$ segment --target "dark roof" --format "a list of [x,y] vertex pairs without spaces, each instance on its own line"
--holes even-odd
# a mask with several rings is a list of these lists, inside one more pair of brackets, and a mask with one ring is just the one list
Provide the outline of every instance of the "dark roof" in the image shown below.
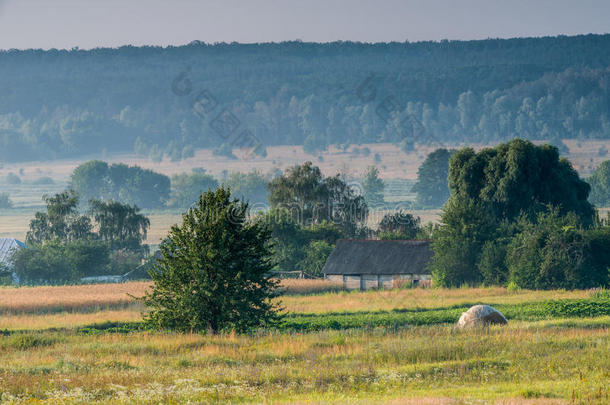
[[327,260],[322,273],[329,274],[430,274],[426,267],[432,255],[429,241],[424,240],[338,240],[335,248]]

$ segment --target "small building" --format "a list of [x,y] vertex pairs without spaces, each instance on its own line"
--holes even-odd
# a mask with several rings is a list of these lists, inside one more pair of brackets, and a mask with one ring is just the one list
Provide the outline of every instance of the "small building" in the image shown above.
[[18,250],[25,248],[26,244],[16,239],[12,238],[0,238],[0,275],[11,275],[14,283],[18,283],[19,281],[18,277],[11,270],[11,258],[14,253]]
[[348,289],[395,288],[407,284],[427,286],[431,284],[431,278],[427,266],[432,256],[430,242],[426,240],[338,240],[336,246],[324,265],[323,272],[326,279],[343,283],[344,287]]

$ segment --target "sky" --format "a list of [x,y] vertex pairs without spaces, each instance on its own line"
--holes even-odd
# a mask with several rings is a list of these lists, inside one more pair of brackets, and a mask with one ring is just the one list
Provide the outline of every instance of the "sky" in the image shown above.
[[476,39],[542,36],[563,34],[610,33],[610,1],[604,0],[336,0],[89,0],[0,0],[0,49],[55,48],[59,49],[107,47],[126,45],[181,45],[197,40],[209,43],[220,42],[275,42],[298,39],[309,42],[326,42],[340,40],[370,42],[438,40],[445,39]]

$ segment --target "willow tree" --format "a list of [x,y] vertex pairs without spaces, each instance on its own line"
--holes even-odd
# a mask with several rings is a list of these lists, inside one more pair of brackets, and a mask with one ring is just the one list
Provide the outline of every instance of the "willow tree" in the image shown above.
[[585,228],[593,224],[595,213],[591,204],[587,200],[591,188],[578,174],[566,159],[560,158],[556,147],[549,145],[538,146],[528,141],[515,139],[510,142],[476,152],[471,148],[462,148],[450,158],[449,177],[450,198],[444,207],[441,220],[442,225],[435,234],[433,242],[434,257],[432,263],[433,274],[437,283],[451,287],[465,283],[474,284],[496,280],[506,280],[507,269],[504,260],[507,244],[518,231],[517,221],[526,219],[535,223],[540,213],[547,211],[549,207],[556,207],[558,215],[572,213]]

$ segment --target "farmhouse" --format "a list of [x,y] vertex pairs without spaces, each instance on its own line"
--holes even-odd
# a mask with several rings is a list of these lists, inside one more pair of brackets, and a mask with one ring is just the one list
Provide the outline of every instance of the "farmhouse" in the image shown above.
[[10,271],[11,264],[10,260],[13,254],[18,250],[26,247],[25,243],[13,238],[0,238],[0,275],[9,275],[9,273],[12,277],[14,282],[18,283],[20,281],[15,274]]
[[325,278],[332,281],[342,282],[346,289],[395,288],[405,284],[420,285],[430,285],[431,281],[430,275],[426,267],[432,255],[429,240],[338,240],[335,248],[327,260],[323,269]]

